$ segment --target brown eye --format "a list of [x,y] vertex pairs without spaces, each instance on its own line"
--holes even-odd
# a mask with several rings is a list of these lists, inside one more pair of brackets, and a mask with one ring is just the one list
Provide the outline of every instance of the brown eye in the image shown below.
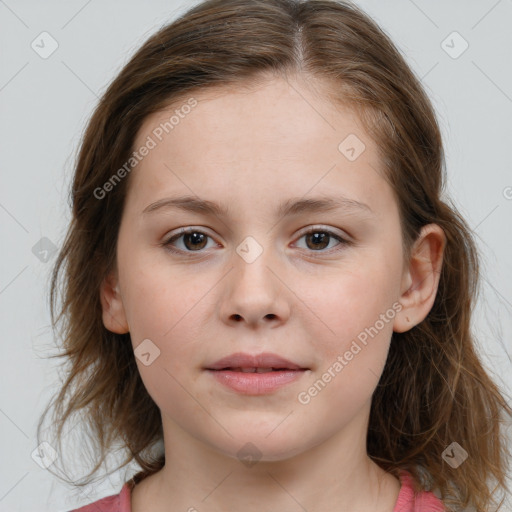
[[[171,236],[167,241],[161,244],[173,252],[177,252],[181,253],[186,252],[198,252],[205,248],[210,237],[206,234],[198,230],[189,229],[191,230],[181,230],[180,233]],[[175,248],[175,246],[181,244],[175,244],[182,238],[181,247]]]
[[201,249],[205,247],[207,239],[207,237],[205,234],[198,232],[186,233],[188,234],[183,235],[184,239],[184,244],[188,249],[195,250]]
[[[304,238],[305,242],[306,248],[314,252],[330,252],[330,249],[336,250],[340,250],[343,246],[350,245],[350,242],[330,230],[316,229],[312,229],[302,234],[300,239]],[[337,241],[338,243],[331,244],[333,241]]]
[[306,235],[306,245],[311,249],[325,249],[329,244],[331,236],[324,232],[313,232]]

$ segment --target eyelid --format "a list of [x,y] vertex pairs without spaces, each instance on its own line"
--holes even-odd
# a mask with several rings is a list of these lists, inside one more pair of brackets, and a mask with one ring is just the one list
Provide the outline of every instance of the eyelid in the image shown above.
[[327,233],[331,238],[335,238],[339,242],[336,246],[326,250],[321,250],[317,251],[302,249],[310,253],[314,254],[316,253],[321,256],[323,255],[327,256],[340,251],[344,247],[353,245],[354,243],[350,236],[343,234],[338,233],[338,231],[330,227],[326,227],[319,225],[313,225],[307,227],[300,231],[296,239],[297,240],[301,239],[302,237],[311,233],[319,232],[320,233]]
[[311,232],[325,232],[339,237],[347,240],[347,242],[350,241],[350,236],[345,232],[332,227],[321,225],[312,225],[300,230],[298,236],[300,237]]
[[196,252],[198,255],[204,253],[205,251],[184,251],[180,249],[176,249],[172,247],[171,243],[185,235],[192,233],[200,233],[207,236],[207,238],[214,240],[214,237],[208,233],[207,228],[201,227],[188,226],[186,227],[178,228],[172,231],[171,234],[165,236],[163,241],[160,245],[169,251],[176,254],[187,254],[192,255]]

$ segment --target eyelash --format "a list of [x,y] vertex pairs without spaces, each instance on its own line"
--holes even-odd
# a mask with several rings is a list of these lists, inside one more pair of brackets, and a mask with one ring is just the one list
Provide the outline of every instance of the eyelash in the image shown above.
[[[319,233],[327,234],[331,238],[333,238],[340,242],[338,245],[328,250],[320,250],[318,251],[310,250],[308,252],[324,254],[328,254],[342,250],[344,246],[348,246],[352,245],[352,242],[342,237],[329,229],[317,228],[312,228],[300,234],[299,240],[300,239],[310,234]],[[185,235],[195,233],[206,235],[208,238],[213,239],[210,235],[198,229],[190,228],[182,228],[179,233],[175,234],[168,238],[161,245],[171,252],[182,255],[185,254],[201,253],[201,250],[195,251],[190,251],[178,250],[172,247],[172,243]]]

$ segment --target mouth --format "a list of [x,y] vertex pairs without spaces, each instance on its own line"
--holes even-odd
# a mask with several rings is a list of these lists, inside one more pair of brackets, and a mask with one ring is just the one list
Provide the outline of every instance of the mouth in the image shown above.
[[234,371],[249,373],[253,372],[264,373],[272,371],[295,370],[305,370],[310,369],[276,354],[271,353],[249,354],[240,352],[232,354],[221,359],[212,364],[208,365],[205,369],[211,370]]
[[257,355],[238,353],[222,359],[204,369],[218,382],[231,390],[244,395],[261,395],[273,393],[282,387],[298,380],[310,369],[295,363],[275,354],[266,353]]
[[267,373],[272,372],[293,371],[302,371],[307,369],[294,369],[286,367],[280,368],[273,368],[251,367],[235,367],[237,368],[229,367],[219,369],[212,369],[208,368],[208,370],[215,371],[225,371],[245,373]]
[[221,384],[225,387],[240,394],[253,396],[270,394],[285,386],[297,381],[308,371],[304,369],[285,369],[253,368],[228,368],[216,370],[206,370],[216,382]]

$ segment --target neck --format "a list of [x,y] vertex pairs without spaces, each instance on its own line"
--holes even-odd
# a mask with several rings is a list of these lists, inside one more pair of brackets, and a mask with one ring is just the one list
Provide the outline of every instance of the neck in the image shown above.
[[264,510],[279,510],[283,512],[296,512],[303,509],[312,512],[355,511],[392,512],[397,499],[400,485],[397,479],[380,468],[366,454],[366,438],[368,411],[363,411],[347,427],[321,442],[285,459],[266,461],[264,456],[259,460],[241,462],[238,458],[223,454],[191,436],[170,420],[163,418],[166,463],[162,470],[141,482],[144,492],[136,486],[132,495],[132,512],[138,512],[137,504],[151,503],[151,511],[160,512],[174,510],[210,512],[222,510],[242,510],[246,512],[260,512]]

